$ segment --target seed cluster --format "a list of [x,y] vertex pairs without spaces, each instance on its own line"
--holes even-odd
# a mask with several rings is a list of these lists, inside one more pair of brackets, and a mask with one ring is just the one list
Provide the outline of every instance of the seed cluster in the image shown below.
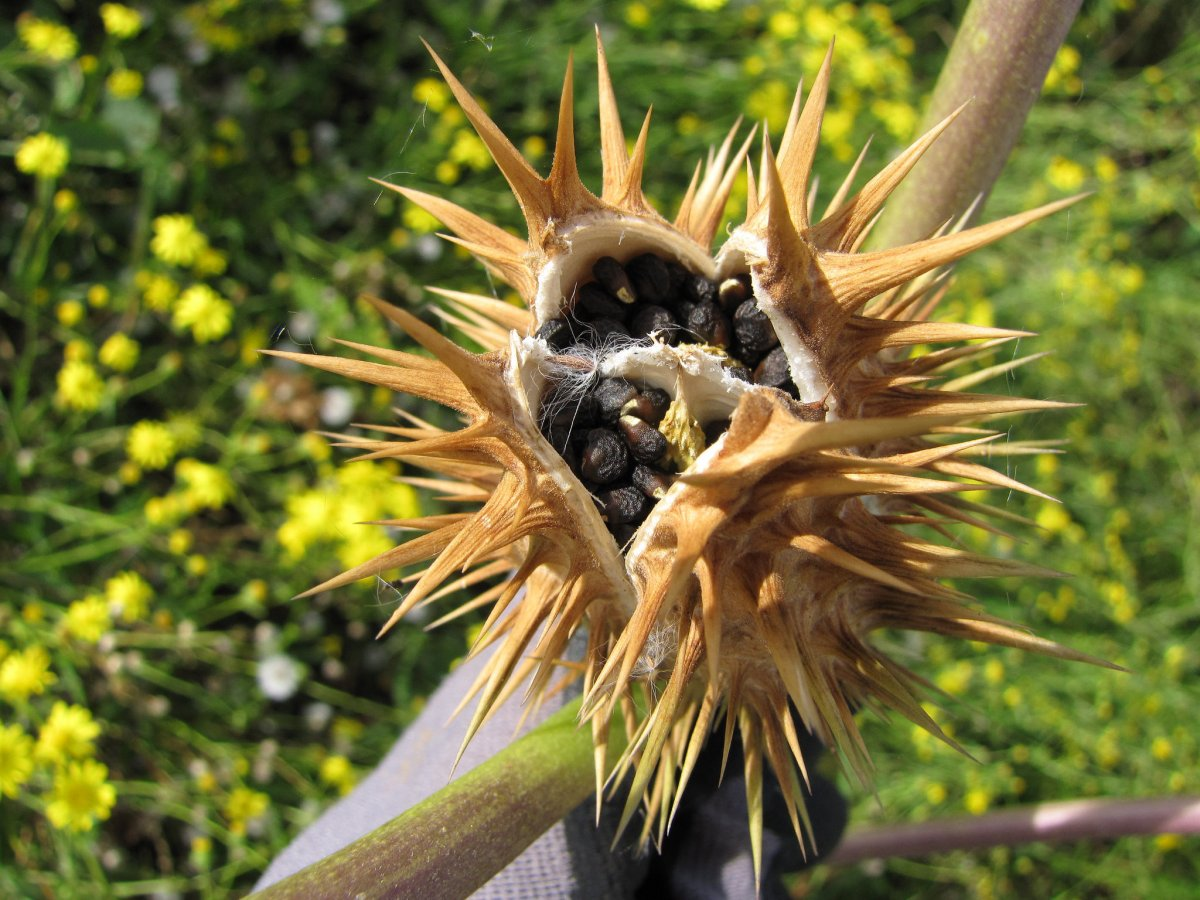
[[[656,342],[674,345],[700,344],[720,353],[731,375],[751,383],[777,388],[798,397],[785,354],[768,316],[758,307],[748,274],[718,282],[692,273],[679,264],[648,253],[633,257],[623,264],[611,257],[601,257],[592,268],[593,281],[580,285],[560,317],[545,322],[535,334],[564,359],[592,360],[606,347],[634,342]],[[565,379],[551,379],[541,403],[540,422],[543,433],[591,493],[617,542],[623,546],[676,478],[667,438],[659,428],[673,399],[665,390],[620,378],[592,378],[583,392],[568,387]],[[705,440],[710,443],[728,428],[728,419],[706,425]]]

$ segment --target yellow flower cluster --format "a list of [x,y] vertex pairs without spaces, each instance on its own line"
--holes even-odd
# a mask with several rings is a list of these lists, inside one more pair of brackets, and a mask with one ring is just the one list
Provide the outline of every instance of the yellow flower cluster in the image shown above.
[[233,497],[235,489],[232,481],[227,473],[218,467],[190,458],[183,458],[176,464],[175,473],[185,484],[182,497],[185,506],[190,512],[205,508],[214,510],[221,508]]
[[336,788],[343,795],[349,792],[356,784],[357,778],[349,761],[344,755],[334,754],[325,758],[322,762],[319,769],[319,777],[322,782]]
[[17,149],[15,160],[18,171],[45,179],[56,179],[65,169],[69,160],[69,148],[64,140],[47,132],[41,132],[24,140]]
[[8,655],[0,665],[0,696],[12,703],[25,702],[30,696],[43,694],[47,688],[57,682],[57,676],[50,669],[50,657],[45,647],[34,645]]
[[50,714],[40,729],[34,753],[36,759],[52,764],[60,764],[69,759],[79,759],[91,756],[94,750],[94,741],[100,732],[100,728],[93,718],[89,709],[59,701],[54,704]]
[[140,349],[139,343],[123,332],[118,332],[111,335],[101,346],[98,353],[98,358],[101,363],[111,369],[118,372],[127,372],[135,366],[139,357]]
[[105,599],[112,614],[120,617],[125,623],[143,620],[148,614],[150,601],[153,597],[153,589],[140,574],[126,570],[107,580],[105,586]]
[[118,39],[126,39],[137,35],[142,26],[142,17],[140,12],[128,6],[116,3],[103,3],[100,7],[100,15],[106,32]]
[[34,767],[33,754],[34,742],[18,724],[0,725],[0,794],[12,798],[17,796],[20,788],[31,777]]
[[269,799],[266,794],[243,787],[236,787],[230,794],[224,806],[224,814],[229,823],[230,832],[240,835],[246,833],[247,825],[262,817],[268,809]]
[[185,290],[175,303],[172,318],[172,325],[179,330],[190,329],[193,337],[198,343],[209,343],[224,336],[230,329],[233,311],[231,304],[208,285],[196,284]]
[[78,50],[78,41],[70,29],[61,24],[39,18],[29,13],[24,13],[17,17],[17,32],[22,43],[33,53],[47,60],[59,62],[74,58]]
[[108,768],[97,761],[89,759],[81,762],[72,762],[60,769],[56,776],[46,808],[46,816],[56,827],[76,831],[84,831],[90,829],[96,821],[108,818],[116,798],[115,788],[107,781]]
[[150,246],[153,254],[168,265],[189,266],[193,265],[208,246],[208,240],[205,234],[198,229],[192,216],[187,214],[170,214],[159,216],[152,221],[153,233]]
[[395,481],[397,469],[387,463],[359,462],[341,468],[317,488],[292,495],[286,503],[287,518],[276,534],[287,555],[293,559],[300,559],[317,543],[333,543],[337,548],[337,555],[343,566],[350,567],[394,546],[381,527],[365,525],[347,528],[344,522],[367,522],[384,518],[408,518],[421,515],[416,493],[411,487]]
[[174,437],[169,427],[164,423],[147,420],[142,420],[131,428],[126,441],[126,451],[131,460],[145,469],[156,470],[165,468],[174,456],[176,449]]
[[129,99],[139,96],[142,92],[144,81],[142,74],[136,70],[124,69],[118,69],[111,73],[106,80],[106,88],[111,95],[119,99]]
[[71,638],[88,643],[96,644],[111,627],[111,615],[108,602],[103,597],[93,594],[70,604],[63,618],[60,626],[64,634]]

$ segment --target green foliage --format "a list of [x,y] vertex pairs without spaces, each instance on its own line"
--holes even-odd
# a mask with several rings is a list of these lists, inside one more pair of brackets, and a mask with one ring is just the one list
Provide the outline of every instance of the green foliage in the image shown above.
[[[15,160],[0,175],[0,531],[0,893],[67,895],[85,881],[121,897],[161,891],[213,897],[246,890],[271,856],[380,756],[466,643],[461,630],[402,625],[381,644],[371,638],[398,596],[391,584],[366,584],[294,602],[292,596],[398,538],[362,521],[410,515],[420,500],[382,464],[343,465],[310,429],[389,419],[393,397],[260,360],[258,347],[393,340],[355,299],[362,291],[423,308],[422,284],[508,293],[431,232],[434,224],[367,176],[448,194],[466,207],[515,226],[518,213],[418,42],[428,38],[543,172],[551,160],[553,115],[568,48],[578,54],[578,146],[598,146],[590,5],[438,2],[397,16],[395,5],[361,0],[251,4],[210,0],[185,5],[149,1],[133,31],[79,6],[68,18],[44,2],[0,30],[0,153]],[[1200,249],[1200,134],[1195,127],[1200,49],[1185,2],[1088,4],[987,210],[989,219],[1083,188],[1094,197],[962,265],[946,314],[1041,332],[1028,348],[1055,352],[992,390],[1081,401],[1086,408],[1014,422],[1020,438],[1069,436],[1065,456],[1007,463],[1064,506],[1011,498],[1011,509],[1039,522],[1012,551],[1075,576],[1057,584],[998,585],[987,608],[1134,670],[1126,675],[930,641],[902,648],[930,679],[957,697],[937,714],[982,766],[888,724],[869,725],[881,804],[858,797],[858,821],[898,821],[1043,799],[1196,791],[1197,745],[1189,720],[1200,575],[1200,452],[1194,438],[1195,255]],[[909,141],[959,10],[954,3],[863,4],[634,0],[609,8],[600,22],[629,133],[654,104],[647,188],[666,209],[681,195],[695,163],[741,112],[779,128],[798,76],[811,78],[832,35],[838,42],[819,170],[826,199],[870,133],[869,170]],[[1174,840],[1130,839],[1103,846],[1024,848],[808,875],[796,889],[859,896],[983,896],[1015,893],[1168,896],[1197,877],[1194,851]],[[52,810],[71,776],[91,786],[67,818]],[[598,154],[583,151],[584,180],[598,184]]]

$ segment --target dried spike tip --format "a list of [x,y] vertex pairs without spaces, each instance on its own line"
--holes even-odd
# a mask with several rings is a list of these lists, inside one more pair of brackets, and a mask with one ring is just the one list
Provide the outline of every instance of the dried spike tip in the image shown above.
[[[439,289],[443,319],[489,349],[481,355],[462,349],[404,310],[369,301],[434,357],[347,343],[378,362],[299,354],[273,354],[439,403],[464,420],[451,430],[401,412],[404,423],[338,439],[367,459],[395,458],[428,473],[405,483],[438,490],[457,512],[391,522],[422,534],[323,584],[321,590],[424,562],[388,625],[416,606],[444,602],[451,585],[475,585],[481,594],[440,618],[489,609],[474,651],[492,653],[466,700],[475,702],[469,736],[527,679],[533,707],[568,680],[581,678],[598,782],[632,776],[622,819],[646,807],[642,839],[662,841],[709,733],[721,727],[725,766],[735,734],[743,742],[752,852],[760,860],[763,762],[775,770],[797,835],[813,834],[804,804],[809,772],[797,738],[800,726],[821,740],[866,784],[871,765],[853,713],[860,708],[890,709],[953,745],[920,705],[925,682],[871,644],[876,629],[906,629],[1017,647],[1066,659],[1098,662],[982,613],[942,579],[1045,575],[1050,571],[956,549],[957,529],[1029,524],[1018,515],[959,495],[991,489],[1043,494],[986,466],[993,417],[1065,405],[964,392],[1023,361],[996,361],[996,348],[1028,332],[928,321],[949,282],[942,266],[1073,202],[1072,198],[969,230],[953,222],[929,240],[868,254],[857,250],[887,197],[955,117],[948,117],[850,196],[861,155],[820,221],[812,221],[816,186],[810,175],[830,79],[830,51],[806,99],[798,90],[776,159],[765,129],[757,172],[746,160],[754,130],[739,145],[737,124],[696,171],[673,225],[649,205],[642,190],[649,116],[629,154],[603,46],[596,31],[603,186],[595,196],[580,181],[576,157],[572,65],[564,75],[552,171],[543,180],[437,56],[433,58],[518,199],[529,230],[523,240],[448,201],[405,186],[386,185],[441,219],[460,243],[521,294],[526,310],[489,297]],[[714,260],[709,253],[735,174],[749,170],[748,212]],[[609,722],[620,715],[633,740],[615,761],[608,754]],[[585,627],[589,636],[583,662],[563,662],[571,637]],[[511,571],[507,583],[482,589],[485,578]],[[1046,452],[1026,441],[1007,452]]]

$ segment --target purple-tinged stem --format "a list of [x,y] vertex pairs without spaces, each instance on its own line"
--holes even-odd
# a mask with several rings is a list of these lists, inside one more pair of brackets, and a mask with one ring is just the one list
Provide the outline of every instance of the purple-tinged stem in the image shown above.
[[844,865],[878,858],[913,857],[957,850],[970,850],[1031,842],[1057,842],[1172,833],[1200,835],[1200,796],[1182,796],[1115,800],[1107,799],[1064,801],[998,811],[987,815],[946,818],[919,823],[866,829],[848,834],[823,862],[836,865]]
[[978,197],[987,198],[1017,140],[1032,104],[1037,100],[1047,73],[1081,5],[1081,0],[972,0],[959,28],[925,114],[920,133],[926,132],[968,99],[971,104],[932,147],[892,197],[870,241],[874,247],[892,247],[924,239],[949,220],[963,214]]

